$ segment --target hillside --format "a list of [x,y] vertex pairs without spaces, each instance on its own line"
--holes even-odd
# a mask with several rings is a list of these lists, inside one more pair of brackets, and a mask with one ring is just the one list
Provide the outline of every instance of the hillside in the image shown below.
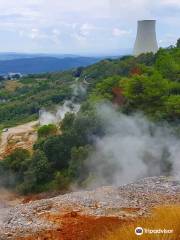
[[[2,81],[0,87],[0,128],[4,133],[3,129],[37,120],[43,112],[43,123],[47,126],[41,126],[38,130],[36,142],[32,141],[29,151],[16,144],[17,148],[0,162],[0,172],[2,185],[23,194],[38,193],[50,190],[67,191],[73,185],[84,188],[131,182],[140,177],[158,176],[163,175],[169,176],[178,174],[179,168],[178,160],[180,145],[179,147],[180,93],[180,49],[178,45],[165,49],[161,49],[154,55],[150,53],[141,55],[137,58],[129,56],[114,60],[106,59],[87,67],[81,67],[66,71],[46,74],[30,75],[15,81]],[[74,107],[78,111],[71,111]],[[16,143],[17,138],[13,137]],[[12,177],[16,180],[11,181]]]
[[0,74],[6,74],[10,72],[12,72],[24,74],[30,74],[41,73],[54,72],[61,71],[81,66],[85,66],[90,65],[98,61],[99,60],[98,58],[84,57],[65,57],[60,58],[56,57],[41,56],[39,57],[32,57],[20,58],[8,60],[1,60],[0,63]]
[[[151,209],[158,206],[165,209],[180,204],[180,182],[173,178],[159,177],[154,177],[140,180],[134,183],[118,187],[104,187],[91,191],[82,191],[58,196],[54,198],[45,199],[25,204],[20,204],[7,210],[0,224],[0,239],[5,240],[15,240],[19,239],[24,240],[60,240],[72,240],[97,239],[95,240],[105,239],[114,232],[120,229],[125,229],[125,227],[133,225],[132,234],[134,240],[135,238],[134,229],[139,220],[143,217],[151,218]],[[177,224],[173,226],[175,232],[168,239],[178,240]],[[170,219],[165,226],[160,226],[167,229],[172,229]],[[124,234],[118,237],[119,240],[128,239],[125,231]],[[147,233],[141,239],[148,239]],[[180,209],[177,208],[176,213],[178,217]],[[155,239],[156,235],[150,235],[151,239]],[[170,212],[165,213],[170,217]],[[6,210],[1,209],[2,212]]]
[[[61,72],[28,75],[18,80],[0,81],[0,114],[1,146],[0,177],[0,182],[3,188],[20,196],[26,196],[22,204],[9,209],[12,204],[4,204],[4,200],[0,201],[1,208],[0,229],[0,239],[31,240],[40,239],[89,240],[121,240],[118,236],[123,234],[123,240],[135,239],[134,229],[138,226],[160,228],[175,229],[171,239],[179,240],[180,194],[179,172],[180,126],[180,48],[178,40],[176,46],[159,50],[155,55],[151,53],[141,55],[137,57],[128,56],[118,59],[106,59],[86,67],[80,67]],[[34,123],[37,119],[42,125],[34,127]],[[34,199],[43,199],[38,201],[33,202]],[[142,239],[148,239],[145,234]],[[168,225],[171,218],[172,225]],[[54,195],[58,197],[49,198]]]
[[[127,110],[134,111],[138,110],[145,111],[148,109],[142,104],[147,101],[146,96],[141,96],[139,93],[139,100],[133,99],[133,90],[128,87],[139,89],[143,88],[143,79],[137,86],[136,82],[139,78],[152,76],[158,73],[160,76],[154,76],[154,78],[158,79],[160,91],[159,96],[151,96],[152,100],[150,104],[150,111],[154,112],[150,115],[169,114],[169,116],[164,116],[164,118],[172,118],[176,117],[176,113],[173,112],[178,108],[172,106],[175,101],[179,104],[179,84],[180,80],[179,69],[180,69],[179,62],[180,57],[179,48],[171,48],[169,49],[162,49],[155,55],[150,54],[142,55],[137,58],[131,57],[131,56],[113,60],[108,58],[90,66],[67,71],[45,74],[30,75],[18,81],[8,81],[0,83],[0,122],[2,128],[8,126],[28,121],[37,118],[39,110],[44,107],[48,108],[61,103],[65,100],[74,98],[78,101],[83,101],[91,95],[91,100],[96,94],[96,98],[108,99],[108,100],[112,101],[114,97],[119,97],[117,88],[123,88],[122,84],[119,83],[122,78],[137,78],[132,82],[133,86],[126,86],[127,90],[125,94],[128,103]],[[156,98],[160,98],[160,95],[170,95],[169,101],[167,101],[165,109],[158,109]],[[87,95],[82,97],[81,91],[81,84]],[[169,89],[163,90],[162,85],[167,86],[169,83]],[[37,67],[44,67],[42,63],[35,66]],[[150,90],[150,83],[146,87]],[[140,98],[144,97],[142,102]],[[33,59],[29,59],[26,61],[30,61]],[[80,91],[76,91],[79,87]],[[60,60],[55,59],[55,62]],[[162,80],[158,78],[164,78]],[[94,95],[92,93],[96,91]],[[150,103],[151,99],[148,100]],[[19,61],[24,63],[24,61]],[[155,101],[155,106],[153,107]]]

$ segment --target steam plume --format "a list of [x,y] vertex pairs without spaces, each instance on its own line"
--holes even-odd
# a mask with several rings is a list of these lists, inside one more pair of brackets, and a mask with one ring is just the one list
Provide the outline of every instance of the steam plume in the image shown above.
[[127,116],[121,113],[119,113],[110,105],[105,104],[97,107],[97,113],[103,120],[106,131],[105,136],[101,138],[95,138],[95,150],[87,160],[88,167],[95,176],[95,180],[92,182],[93,188],[97,185],[107,185],[111,184],[120,185],[126,183],[132,182],[137,179],[143,177],[162,175],[179,175],[180,165],[179,161],[180,157],[180,141],[172,133],[172,128],[157,126],[153,123],[149,121],[143,116],[139,114],[136,114],[132,116]]
[[80,105],[79,104],[75,104],[70,101],[65,101],[65,103],[61,106],[58,107],[55,113],[53,113],[49,112],[44,109],[39,111],[39,121],[40,125],[57,124],[63,120],[66,114],[66,113],[71,112],[77,113],[79,111],[80,107]]

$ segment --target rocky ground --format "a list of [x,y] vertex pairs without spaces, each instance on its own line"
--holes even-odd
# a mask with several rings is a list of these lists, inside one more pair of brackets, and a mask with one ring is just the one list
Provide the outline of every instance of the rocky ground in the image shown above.
[[30,202],[25,204],[19,204],[12,208],[6,208],[6,213],[0,223],[0,239],[3,240],[19,239],[24,240],[33,240],[37,239],[42,240],[58,239],[67,240],[77,240],[94,239],[93,234],[101,233],[105,228],[110,230],[114,227],[116,227],[128,221],[132,221],[137,218],[148,214],[149,209],[155,206],[173,204],[180,204],[180,181],[174,178],[160,177],[153,177],[140,180],[134,183],[119,187],[102,187],[93,191],[82,191],[58,196],[53,198]]
[[3,132],[2,133],[0,137],[0,160],[7,155],[11,153],[14,149],[19,148],[27,149],[28,150],[32,150],[32,147],[35,142],[37,139],[37,133],[36,129],[38,124],[38,121],[34,121],[32,122],[31,122],[7,129]]

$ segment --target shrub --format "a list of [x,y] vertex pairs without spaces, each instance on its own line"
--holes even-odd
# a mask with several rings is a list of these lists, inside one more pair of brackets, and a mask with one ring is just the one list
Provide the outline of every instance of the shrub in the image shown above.
[[56,126],[57,125],[50,124],[49,125],[45,125],[39,128],[38,131],[38,137],[41,138],[47,138],[48,136],[52,136],[57,134],[58,130]]

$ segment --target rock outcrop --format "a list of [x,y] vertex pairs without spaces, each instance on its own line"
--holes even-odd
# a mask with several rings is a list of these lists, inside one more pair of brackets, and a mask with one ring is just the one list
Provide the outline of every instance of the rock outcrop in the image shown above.
[[6,210],[6,215],[0,225],[0,240],[22,239],[26,240],[39,239],[50,239],[75,240],[94,239],[89,237],[94,232],[99,228],[103,232],[103,228],[117,226],[126,221],[132,221],[137,218],[148,214],[150,208],[160,205],[180,204],[180,181],[174,178],[162,177],[153,177],[140,180],[134,183],[119,187],[102,187],[93,191],[82,191],[58,196],[53,198],[36,201],[25,204],[20,204],[15,207]]

